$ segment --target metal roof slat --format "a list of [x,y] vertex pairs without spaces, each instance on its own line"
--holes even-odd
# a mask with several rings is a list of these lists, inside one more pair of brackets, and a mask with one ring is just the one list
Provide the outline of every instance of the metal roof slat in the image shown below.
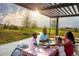
[[75,13],[73,9],[72,6],[69,6],[69,7],[71,10],[74,15]]
[[[46,3],[42,3],[43,7],[46,8],[47,6],[47,4]],[[45,6],[45,4],[46,4],[46,5]]]
[[38,3],[40,10],[43,8],[40,4],[41,3]]
[[46,10],[54,8],[59,8],[60,5],[60,9],[62,7],[73,6],[71,5],[76,5],[76,3],[60,3],[62,4],[58,3],[60,4],[52,3],[55,5],[51,6],[49,6],[46,8],[42,10]]
[[51,13],[53,13],[51,9],[51,11],[49,10],[51,12],[49,12],[52,17],[53,14]]
[[[22,6],[31,10],[35,11],[35,10],[37,7],[40,12],[43,11],[53,9],[55,11],[51,12],[53,11],[48,12],[50,11],[46,12],[44,12],[40,14],[47,15],[49,17],[66,17],[75,16],[79,16],[79,4],[77,3],[60,3],[62,4],[58,3],[59,4],[52,3],[54,4],[50,3],[49,4],[47,3],[39,3],[41,4],[37,3],[18,3],[20,4],[16,3],[15,4]],[[52,16],[52,13],[55,13],[55,15],[53,14]],[[72,8],[68,7],[71,6],[72,6]],[[76,9],[75,6],[74,5],[76,5]],[[50,6],[50,4],[51,4],[51,5]],[[66,7],[66,8],[65,9],[65,7]],[[40,9],[41,9],[41,10],[40,11]]]
[[66,5],[68,3],[63,4],[65,3],[59,3],[61,6],[59,6],[66,15],[70,13],[63,7],[61,7],[63,5],[61,4]]
[[51,17],[53,14],[51,13],[53,12],[49,10],[45,12],[47,12],[47,15],[48,13]]
[[53,10],[52,10],[56,17],[57,16],[58,16],[57,12]]
[[45,6],[43,4],[39,3],[41,7],[41,10],[45,8]]
[[60,9],[67,15],[67,14],[61,7]]
[[62,14],[59,12],[55,9],[54,9],[60,16]]
[[78,12],[79,14],[79,3],[77,6]]
[[54,6],[56,4],[52,3],[50,3]]
[[41,14],[46,16],[50,17],[52,17],[43,12],[40,12]]
[[64,13],[60,10],[62,9],[58,8],[59,12],[63,14],[64,16]]
[[72,7],[73,9],[75,13],[76,14],[77,14],[75,9],[73,5]]
[[72,14],[73,14],[73,13],[69,7],[70,6],[67,7]]
[[[79,14],[73,14],[75,15],[70,15],[58,16],[59,17],[72,17],[75,16],[73,17],[79,16]],[[56,18],[56,16],[54,17],[50,17],[52,18]]]
[[78,10],[77,5],[74,5],[74,7],[76,11],[77,15],[78,14]]
[[68,8],[67,7],[63,7],[67,9],[67,10],[70,14],[71,15],[72,14]]
[[41,10],[41,8],[39,4],[40,3],[36,4],[38,3],[34,3],[34,7],[32,4],[33,8],[40,10]]
[[[60,11],[61,10],[61,12],[63,15],[66,14],[60,7],[61,7],[61,4],[58,6]],[[55,3],[55,5],[58,5]],[[57,7],[57,6],[56,7]]]
[[70,15],[70,14],[65,7],[63,7],[66,12]]
[[[62,14],[64,15],[58,8],[55,9],[58,11]],[[56,5],[56,3],[54,3]],[[58,7],[56,6],[56,7]]]
[[[53,12],[57,14],[54,16],[58,16],[57,12],[55,12],[57,11]],[[54,6],[50,3],[49,2],[50,6]],[[54,5],[55,5],[55,4],[54,3]],[[51,10],[52,10],[52,9],[51,8]],[[54,11],[54,10],[53,9],[53,11]]]
[[51,10],[46,11],[44,12],[49,12],[46,14],[50,14],[52,16],[57,15]]
[[51,10],[52,11],[52,15],[50,16],[56,16],[56,14]]

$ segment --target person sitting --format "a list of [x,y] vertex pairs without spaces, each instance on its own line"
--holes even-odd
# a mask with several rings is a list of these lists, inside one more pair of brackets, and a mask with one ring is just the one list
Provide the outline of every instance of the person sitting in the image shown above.
[[66,56],[73,56],[74,50],[74,43],[75,45],[74,37],[71,31],[70,31],[68,32],[67,32],[64,39],[63,38],[63,42],[65,49]]
[[58,48],[57,46],[58,50],[59,56],[66,56],[64,48],[64,45],[62,43],[62,38],[60,36],[58,39]]
[[32,41],[34,45],[37,45],[37,33],[34,32],[32,35],[33,37],[32,36]]
[[39,36],[40,42],[48,42],[48,37],[46,28],[44,28],[43,31]]
[[45,44],[47,41],[48,44],[48,48],[50,44],[49,41],[46,28],[44,28],[43,31],[44,32],[39,35],[39,41],[43,44]]

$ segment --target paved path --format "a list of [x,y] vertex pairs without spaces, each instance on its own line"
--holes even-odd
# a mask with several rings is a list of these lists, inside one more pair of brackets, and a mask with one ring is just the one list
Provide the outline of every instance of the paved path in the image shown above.
[[22,44],[30,44],[31,42],[31,38],[27,38],[27,39],[22,40],[10,43],[2,45],[0,45],[0,56],[10,56],[13,51],[16,47],[17,45]]
[[[18,41],[6,44],[0,45],[0,56],[10,56],[11,54],[17,46],[17,45],[26,44],[30,45],[32,41],[31,40],[32,36],[31,38],[28,38]],[[40,31],[39,33],[41,33]]]
[[31,41],[32,43],[31,38],[27,38],[19,41],[18,41],[6,44],[0,45],[0,56],[10,56],[13,51],[16,47],[18,45],[24,44],[28,44],[30,47]]

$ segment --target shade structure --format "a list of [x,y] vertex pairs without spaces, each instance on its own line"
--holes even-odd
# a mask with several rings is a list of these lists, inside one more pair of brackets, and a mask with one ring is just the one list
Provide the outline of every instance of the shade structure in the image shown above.
[[70,17],[79,16],[79,3],[15,3],[18,5],[29,9],[33,11],[39,10],[40,14],[47,16],[51,18],[57,18],[56,27],[56,35],[58,35],[58,21],[60,17]]
[[42,14],[51,18],[62,17],[68,17],[75,16],[79,16],[79,3],[15,3],[18,5],[22,6],[31,10],[36,11],[36,9],[38,9],[40,13],[41,14]]

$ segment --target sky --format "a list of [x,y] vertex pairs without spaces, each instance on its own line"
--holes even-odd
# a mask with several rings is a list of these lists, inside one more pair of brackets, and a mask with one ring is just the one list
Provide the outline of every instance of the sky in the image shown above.
[[65,18],[60,18],[59,23],[59,27],[68,27],[75,28],[79,28],[79,17],[63,17]]
[[[29,14],[29,18],[32,20],[35,20],[38,26],[41,27],[45,27],[43,26],[49,27],[50,25],[50,18],[46,16],[40,14],[38,15],[34,14],[36,13],[32,11],[22,7],[18,6],[14,4],[8,3],[0,3],[0,23],[5,24],[12,24],[18,26],[22,26],[22,23],[25,16]],[[59,18],[59,27],[66,27],[79,28],[79,17],[66,17],[62,18]],[[53,19],[52,18],[52,20],[53,20]]]

